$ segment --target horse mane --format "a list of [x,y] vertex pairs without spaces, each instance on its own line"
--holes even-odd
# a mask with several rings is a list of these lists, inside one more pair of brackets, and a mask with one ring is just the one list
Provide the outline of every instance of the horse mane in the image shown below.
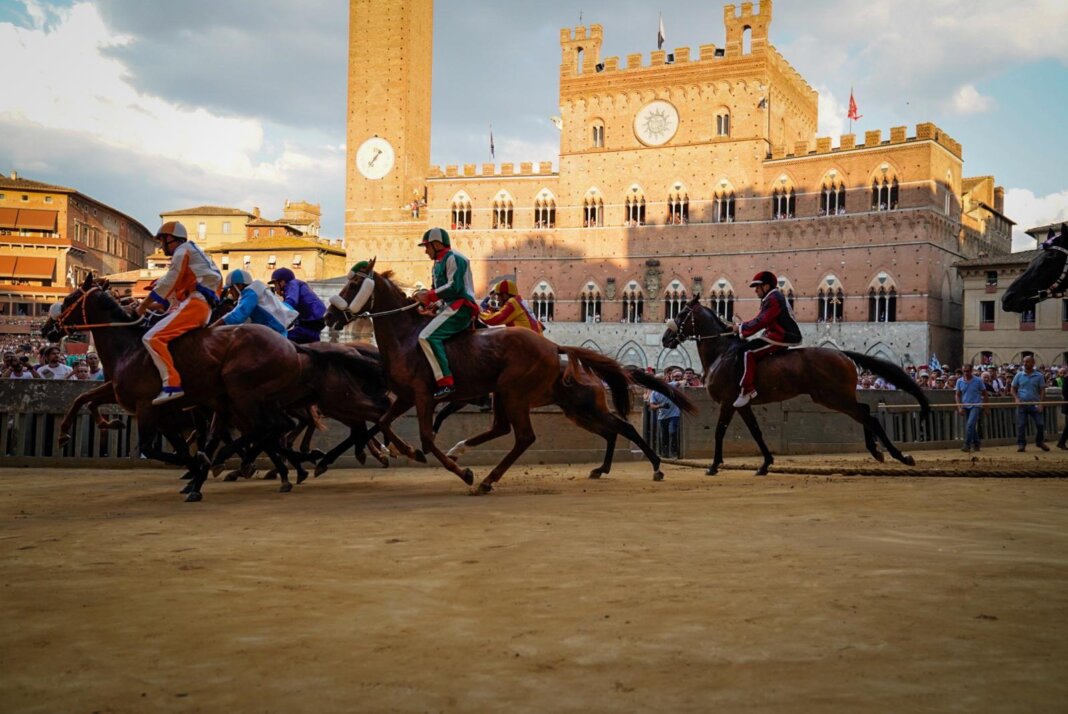
[[101,286],[98,282],[98,287],[100,287],[98,304],[105,310],[110,318],[115,322],[127,322],[131,321],[131,316],[119,303],[106,287]]

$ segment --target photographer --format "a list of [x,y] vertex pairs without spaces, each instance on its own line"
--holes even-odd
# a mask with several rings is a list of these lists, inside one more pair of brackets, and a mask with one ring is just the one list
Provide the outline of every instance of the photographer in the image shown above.
[[6,352],[3,358],[3,367],[0,373],[0,377],[11,379],[33,379],[39,376],[31,364],[28,356],[24,355],[20,357],[16,357],[14,353]]

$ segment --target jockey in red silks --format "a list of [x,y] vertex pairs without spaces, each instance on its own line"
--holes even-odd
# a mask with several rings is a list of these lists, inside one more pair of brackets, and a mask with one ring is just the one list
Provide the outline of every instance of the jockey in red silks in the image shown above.
[[800,344],[802,340],[800,330],[787,300],[778,288],[776,276],[767,270],[756,274],[750,284],[761,299],[761,310],[754,319],[732,327],[734,331],[747,340],[740,394],[733,404],[736,409],[747,405],[751,399],[757,396],[755,388],[756,362],[764,357],[784,351],[789,347]]

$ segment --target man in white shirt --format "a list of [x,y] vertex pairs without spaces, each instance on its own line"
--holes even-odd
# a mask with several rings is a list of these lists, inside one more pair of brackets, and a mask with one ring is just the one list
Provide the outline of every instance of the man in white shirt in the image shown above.
[[54,346],[47,349],[45,353],[45,363],[36,370],[39,377],[49,379],[67,379],[72,373],[73,369],[63,362],[63,356],[59,347]]

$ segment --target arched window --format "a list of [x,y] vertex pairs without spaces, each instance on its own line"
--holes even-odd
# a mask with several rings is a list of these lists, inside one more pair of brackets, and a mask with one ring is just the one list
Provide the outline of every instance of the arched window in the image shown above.
[[735,219],[735,193],[733,187],[725,180],[720,182],[720,189],[714,194],[713,207],[713,217],[715,222],[720,223],[732,223]]
[[580,304],[581,310],[580,314],[582,322],[591,323],[601,322],[602,314],[601,310],[602,306],[600,289],[592,282],[588,282],[585,286],[580,296]]
[[674,187],[674,191],[669,193],[668,198],[668,204],[667,225],[682,225],[688,223],[689,219],[689,208],[688,195],[685,190],[684,186],[680,183],[676,183]]
[[730,137],[731,119],[729,110],[725,108],[721,108],[716,111],[715,121],[716,133],[716,137]]
[[871,211],[877,211],[896,210],[898,206],[899,188],[898,179],[889,164],[883,163],[872,179],[872,190]]
[[868,322],[896,322],[896,286],[894,280],[885,272],[880,272],[873,280],[869,287],[868,296],[869,303]]
[[604,121],[597,119],[590,124],[591,144],[591,148],[604,148],[605,144],[605,130]]
[[626,218],[624,224],[625,227],[632,227],[645,225],[646,221],[646,203],[644,194],[639,186],[635,184],[631,186],[625,198],[625,202]]
[[638,283],[632,280],[626,287],[622,293],[623,313],[622,322],[627,323],[639,323],[643,321],[644,303],[642,291]]
[[686,304],[687,300],[686,290],[679,280],[673,280],[669,285],[665,291],[665,319],[674,319]]
[[543,281],[537,285],[531,296],[531,309],[535,317],[543,323],[553,322],[554,316],[554,294],[552,288],[548,283]]
[[535,201],[534,220],[534,229],[548,229],[556,227],[556,209],[555,198],[552,193],[547,190],[543,190],[538,195]]
[[837,170],[831,170],[823,179],[820,191],[820,202],[819,215],[824,216],[841,215],[846,213],[846,192],[844,182],[838,175]]
[[844,294],[840,282],[835,276],[829,275],[823,280],[818,291],[818,307],[817,322],[842,322],[844,312]]
[[793,218],[796,216],[796,198],[793,184],[786,175],[781,175],[778,180],[772,194],[772,220],[779,220]]
[[778,286],[780,291],[784,296],[792,312],[793,311],[795,302],[795,293],[791,281],[784,276],[778,276]]
[[732,322],[734,315],[734,305],[735,299],[731,283],[725,278],[721,278],[714,283],[709,295],[709,307],[719,315],[725,321]]
[[514,212],[512,196],[506,191],[500,191],[495,197],[493,202],[492,225],[492,229],[512,229]]
[[596,188],[589,190],[584,198],[583,207],[583,227],[598,227],[603,226],[604,216],[603,200]]
[[466,193],[462,191],[455,195],[451,203],[451,230],[465,230],[471,228],[471,220],[472,212],[470,199]]

